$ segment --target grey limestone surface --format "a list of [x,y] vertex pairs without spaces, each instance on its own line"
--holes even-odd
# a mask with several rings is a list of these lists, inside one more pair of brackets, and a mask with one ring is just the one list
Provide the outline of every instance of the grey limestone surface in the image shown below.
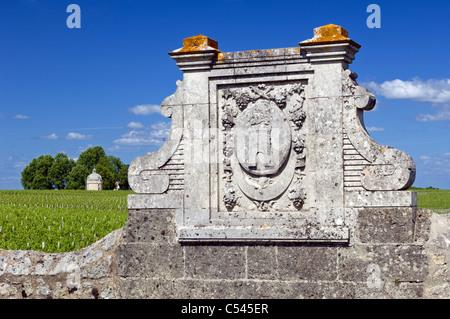
[[[119,267],[117,282],[123,295],[138,298],[356,298],[448,298],[450,291],[450,278],[447,265],[449,261],[448,241],[450,220],[425,209],[415,208],[371,208],[358,211],[355,239],[352,245],[329,243],[190,243],[178,244],[176,237],[175,215],[173,211],[149,210],[130,210],[130,219],[123,231],[122,241],[116,256]],[[136,221],[147,221],[143,225]]]

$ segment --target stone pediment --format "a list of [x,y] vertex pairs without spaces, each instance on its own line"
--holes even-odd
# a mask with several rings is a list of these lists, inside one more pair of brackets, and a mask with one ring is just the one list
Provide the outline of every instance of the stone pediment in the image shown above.
[[314,29],[314,38],[302,42],[297,47],[235,52],[221,52],[217,42],[202,35],[184,39],[183,47],[169,53],[183,72],[183,80],[177,82],[178,87],[175,93],[164,100],[161,106],[162,114],[173,119],[171,133],[166,143],[157,151],[135,159],[129,167],[129,181],[131,188],[140,194],[128,196],[129,209],[174,209],[176,216],[177,239],[181,242],[203,241],[300,242],[330,242],[347,243],[351,241],[358,209],[372,207],[416,207],[416,193],[403,191],[411,186],[415,177],[415,166],[410,156],[400,150],[377,144],[364,128],[363,113],[373,108],[376,100],[371,92],[356,83],[356,74],[348,69],[361,45],[348,38],[348,32],[340,26],[329,25]]

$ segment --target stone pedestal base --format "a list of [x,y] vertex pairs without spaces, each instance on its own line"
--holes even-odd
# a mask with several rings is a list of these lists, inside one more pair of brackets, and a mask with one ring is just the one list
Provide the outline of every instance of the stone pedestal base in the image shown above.
[[[421,298],[450,296],[450,278],[445,263],[449,263],[449,254],[444,237],[450,235],[450,230],[439,225],[440,233],[431,230],[438,219],[443,223],[450,224],[450,220],[424,209],[408,208],[375,208],[360,210],[357,217],[355,240],[353,244],[224,244],[179,244],[176,238],[174,218],[175,214],[169,210],[130,210],[128,223],[123,232],[122,241],[116,253],[118,291],[122,297],[131,298]],[[439,277],[429,277],[432,269],[434,274],[439,273]]]

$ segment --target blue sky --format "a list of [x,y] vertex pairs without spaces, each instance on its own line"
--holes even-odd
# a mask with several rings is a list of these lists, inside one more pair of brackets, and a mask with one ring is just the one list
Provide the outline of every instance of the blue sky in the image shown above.
[[[411,154],[417,166],[416,186],[450,189],[450,66],[448,55],[450,48],[449,0],[417,1],[322,1],[275,1],[217,0],[213,1],[115,0],[1,0],[0,6],[0,189],[21,189],[20,179],[22,170],[32,159],[44,154],[56,155],[60,151],[75,159],[88,147],[101,145],[108,155],[118,156],[127,165],[135,158],[162,146],[170,128],[170,120],[158,113],[160,102],[176,90],[176,81],[182,78],[182,73],[167,53],[182,46],[183,38],[203,34],[218,41],[220,50],[225,52],[298,46],[298,42],[311,38],[315,27],[333,23],[349,30],[349,37],[362,46],[350,68],[359,75],[357,82],[373,91],[377,98],[377,109],[365,113],[365,122],[371,135],[379,144],[392,146]],[[69,29],[66,24],[67,6],[76,3],[81,9],[81,28]],[[366,8],[371,3],[378,4],[381,10],[381,28],[368,28]]]

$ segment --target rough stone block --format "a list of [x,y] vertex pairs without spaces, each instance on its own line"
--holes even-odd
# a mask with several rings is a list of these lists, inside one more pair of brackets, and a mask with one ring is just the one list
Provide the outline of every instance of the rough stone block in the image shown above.
[[430,239],[430,235],[432,215],[436,214],[430,210],[421,208],[417,208],[416,215],[415,223],[414,240],[419,243],[423,243]]
[[228,246],[210,245],[206,246],[192,245],[188,245],[184,247],[185,251],[185,258],[186,276],[191,278],[214,279],[232,279],[245,278],[245,264],[246,260],[245,255],[245,247],[232,245]]
[[322,246],[318,245],[297,245],[287,246],[279,246],[277,255],[278,263],[279,279],[284,280],[336,280],[337,276],[337,272],[336,268],[337,262],[337,252],[335,247]]
[[110,272],[108,267],[104,261],[102,261],[91,267],[83,270],[80,275],[81,275],[81,278],[97,279],[101,278],[105,278],[109,276]]
[[141,278],[124,278],[118,277],[118,286],[119,298],[128,299],[138,299],[151,298],[148,290],[148,286],[145,279]]
[[257,245],[255,246],[249,246],[247,249],[247,263],[248,279],[268,279],[273,280],[278,278],[277,246],[265,246]]
[[360,210],[358,217],[358,225],[356,231],[357,236],[359,241],[363,243],[409,243],[413,242],[415,214],[415,208],[385,208],[383,209],[366,209]]
[[351,293],[347,298],[358,299],[410,299],[414,298],[415,299],[423,297],[423,285],[419,283],[401,283],[393,281],[389,281],[387,282],[383,282],[380,287],[369,287],[364,283],[356,284],[351,284]]
[[161,278],[176,278],[183,277],[183,253],[182,248],[178,245],[138,244],[121,244],[116,252],[117,274],[122,277]]
[[251,291],[255,291],[257,284],[253,282],[249,282],[244,280],[201,280],[185,279],[177,282],[179,291],[181,296],[187,296],[188,298],[203,299],[222,299],[227,298],[238,299],[252,296]]
[[129,210],[127,223],[124,229],[124,233],[122,237],[122,241],[127,242],[142,242],[159,243],[166,242],[175,243],[175,228],[173,221],[174,213],[170,210]]
[[422,247],[418,245],[377,245],[369,246],[363,245],[344,248],[340,248],[338,268],[340,280],[364,283],[369,283],[372,276],[377,276],[381,282],[389,281],[394,282],[420,282],[425,280],[427,272],[427,259]]

